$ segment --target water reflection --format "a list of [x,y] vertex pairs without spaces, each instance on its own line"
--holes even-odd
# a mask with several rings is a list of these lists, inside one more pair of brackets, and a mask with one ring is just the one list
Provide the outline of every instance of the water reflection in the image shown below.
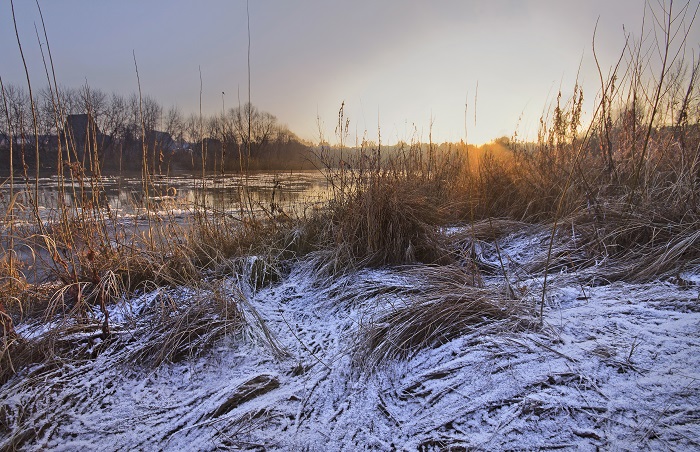
[[[330,186],[319,171],[298,171],[294,172],[260,172],[244,175],[208,176],[204,178],[190,175],[180,175],[151,178],[146,185],[140,177],[124,177],[106,176],[96,180],[86,179],[81,182],[68,180],[61,182],[57,176],[40,178],[38,194],[39,214],[44,221],[56,220],[60,209],[63,204],[75,215],[87,209],[108,211],[119,217],[138,215],[145,212],[146,208],[153,210],[184,210],[197,206],[234,213],[241,209],[241,199],[248,200],[253,207],[260,210],[269,209],[274,205],[288,213],[302,213],[305,207],[327,201]],[[0,208],[5,215],[6,221],[11,213],[16,221],[30,221],[34,220],[33,203],[35,192],[35,180],[15,179],[15,199],[11,201],[9,180],[0,186]]]

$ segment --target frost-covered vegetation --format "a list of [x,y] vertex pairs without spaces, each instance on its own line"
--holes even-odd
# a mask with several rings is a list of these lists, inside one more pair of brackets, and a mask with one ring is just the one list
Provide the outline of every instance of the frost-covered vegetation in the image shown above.
[[[5,217],[0,316],[0,449],[133,449],[434,450],[546,448],[665,449],[700,447],[700,389],[696,367],[700,321],[700,101],[698,97],[700,62],[683,58],[686,32],[695,13],[688,4],[656,20],[656,42],[629,40],[618,64],[601,83],[592,120],[582,125],[583,91],[576,85],[568,102],[560,96],[543,119],[537,143],[505,139],[479,149],[462,143],[438,148],[431,143],[409,143],[389,148],[366,143],[346,148],[348,124],[341,106],[338,118],[338,147],[320,146],[315,157],[330,186],[329,203],[291,213],[275,202],[254,202],[242,186],[236,213],[195,202],[184,221],[145,206],[134,226],[101,205],[99,171],[84,172],[80,161],[69,161],[70,172],[56,174],[63,188],[81,194],[83,205],[60,205],[49,222],[40,220],[38,196],[18,206],[13,185]],[[34,224],[16,224],[14,212],[21,207],[36,213]],[[146,196],[152,175],[143,170]],[[57,95],[52,102],[60,112],[62,99]],[[32,193],[31,176],[22,189]]]

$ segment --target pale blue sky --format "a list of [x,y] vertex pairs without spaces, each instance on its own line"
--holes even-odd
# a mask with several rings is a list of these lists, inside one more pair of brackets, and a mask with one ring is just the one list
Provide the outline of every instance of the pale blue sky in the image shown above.
[[[351,134],[376,139],[378,122],[384,143],[412,139],[415,124],[420,139],[427,141],[432,116],[434,141],[457,141],[464,137],[465,100],[469,98],[468,141],[478,143],[519,130],[519,135],[535,136],[540,113],[561,86],[564,94],[571,93],[579,66],[588,110],[599,86],[592,54],[591,41],[596,20],[600,17],[597,37],[598,55],[604,68],[614,65],[624,44],[623,27],[638,34],[644,12],[645,0],[496,0],[492,1],[328,0],[250,0],[252,102],[275,116],[301,137],[318,142],[317,114],[322,120],[325,138],[335,142],[333,131],[341,102],[345,101]],[[199,111],[199,66],[203,77],[203,113],[221,112],[223,90],[226,108],[237,106],[239,89],[242,102],[247,99],[247,59],[246,2],[241,0],[124,0],[118,1],[40,0],[60,84],[76,88],[86,82],[105,91],[129,94],[137,90],[132,51],[136,52],[143,91],[157,99],[165,108],[176,104],[186,113]],[[14,0],[18,24],[34,85],[46,85],[33,23],[40,24],[34,0]],[[0,75],[5,83],[23,83],[24,77],[11,19],[9,0],[0,0]],[[700,27],[695,23],[689,39],[697,55],[700,39]],[[476,127],[473,115],[477,81],[478,90]]]

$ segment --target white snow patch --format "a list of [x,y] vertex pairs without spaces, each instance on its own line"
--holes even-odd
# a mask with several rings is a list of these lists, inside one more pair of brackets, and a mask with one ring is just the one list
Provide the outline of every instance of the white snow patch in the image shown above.
[[[276,359],[262,340],[246,341],[232,334],[204,356],[150,369],[115,362],[122,352],[115,344],[91,360],[69,363],[41,374],[40,379],[20,375],[0,389],[5,412],[0,412],[0,450],[13,443],[13,433],[33,430],[21,447],[26,450],[213,450],[225,447],[280,450],[443,450],[460,447],[482,450],[595,449],[631,450],[700,449],[700,342],[699,271],[682,274],[686,285],[658,282],[643,284],[615,283],[593,287],[569,272],[550,274],[543,330],[522,333],[479,330],[401,360],[386,362],[373,369],[359,368],[353,354],[365,328],[381,314],[406,302],[402,292],[421,283],[399,270],[365,270],[338,278],[325,287],[314,279],[309,264],[300,261],[283,281],[258,291],[247,290],[249,306],[259,314],[288,356]],[[546,252],[547,233],[515,233],[498,242],[515,283],[535,306],[539,301],[543,275],[528,275],[516,269]],[[127,331],[166,295],[185,304],[192,293],[186,289],[150,292],[110,307],[110,320]],[[497,264],[494,243],[481,243],[484,259]],[[503,285],[502,278],[493,277],[486,284]],[[119,347],[134,347],[139,344],[119,342]]]

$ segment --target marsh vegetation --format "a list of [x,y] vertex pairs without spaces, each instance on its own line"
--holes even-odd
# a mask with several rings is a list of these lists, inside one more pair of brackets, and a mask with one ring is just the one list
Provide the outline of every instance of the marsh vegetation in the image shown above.
[[[76,111],[94,118],[125,100],[82,89],[77,108],[56,83],[17,113],[12,100],[23,93],[17,88],[2,87],[3,158],[10,173],[3,186],[0,313],[0,449],[54,447],[80,434],[95,440],[97,433],[79,428],[80,415],[121,438],[122,443],[139,448],[155,442],[169,449],[191,443],[203,448],[313,447],[320,425],[330,425],[330,444],[391,449],[393,441],[427,451],[464,445],[480,448],[566,446],[583,441],[592,446],[613,447],[620,441],[653,449],[671,444],[699,447],[697,381],[674,380],[664,397],[642,383],[635,389],[664,408],[651,414],[615,401],[635,393],[629,375],[653,379],[696,352],[700,263],[700,62],[687,51],[686,35],[697,13],[690,3],[657,19],[654,40],[629,38],[616,67],[601,69],[600,86],[589,88],[596,108],[584,123],[584,89],[577,84],[544,109],[536,142],[502,137],[489,145],[349,142],[349,120],[339,107],[335,143],[310,146],[277,129],[277,153],[269,161],[260,157],[272,142],[247,124],[271,119],[248,104],[206,124],[199,115],[185,121],[186,143],[191,196],[177,197],[176,209],[147,201],[156,197],[166,202],[173,178],[158,142],[149,143],[149,100],[138,96],[131,99],[131,127],[88,125],[82,145],[61,127]],[[314,169],[322,180],[323,200],[285,202],[281,186],[295,181],[280,175],[263,180],[254,171],[267,161]],[[136,150],[138,197],[129,199],[129,216],[113,205],[111,173],[125,164],[105,149]],[[90,405],[119,407],[134,380],[145,403],[127,414],[129,419],[152,416],[160,421],[131,436],[116,415],[98,416]],[[675,318],[667,337],[630,315],[634,310],[661,323],[665,315]],[[50,205],[41,201],[40,173],[51,170],[55,193]],[[219,182],[229,196],[207,202],[203,188]],[[580,425],[563,433],[556,425],[563,417]],[[615,334],[606,322],[612,315],[624,320]],[[627,309],[609,302],[631,292]],[[661,286],[668,299],[643,299]],[[515,385],[505,373],[527,374],[536,371]],[[464,368],[470,366],[484,379],[479,383]],[[161,398],[175,408],[151,408]],[[43,149],[42,137],[55,136],[55,142]],[[407,415],[435,410],[440,416]],[[204,382],[226,378],[229,386]],[[485,394],[483,401],[468,402],[477,393]],[[35,115],[43,101],[48,115]],[[174,382],[173,390],[153,389]]]

